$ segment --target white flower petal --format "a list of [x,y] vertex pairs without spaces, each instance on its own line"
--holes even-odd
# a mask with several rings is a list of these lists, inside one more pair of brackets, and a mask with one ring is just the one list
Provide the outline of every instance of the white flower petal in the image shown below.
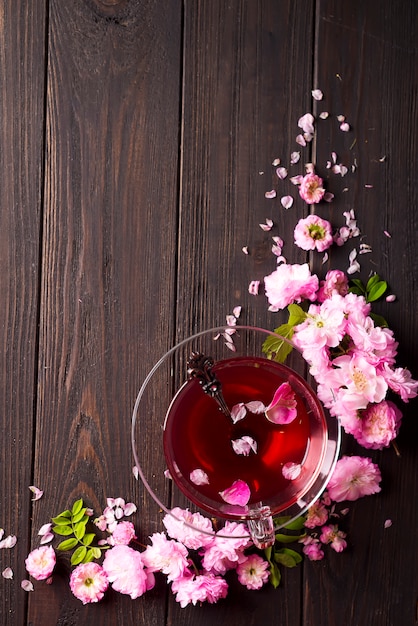
[[29,486],[29,488],[32,492],[34,494],[34,498],[33,496],[32,501],[36,501],[40,499],[43,495],[44,492],[35,486]]

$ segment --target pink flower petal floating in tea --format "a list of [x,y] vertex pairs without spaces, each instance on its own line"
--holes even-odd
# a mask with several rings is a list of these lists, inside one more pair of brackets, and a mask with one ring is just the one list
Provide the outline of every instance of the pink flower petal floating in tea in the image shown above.
[[196,485],[202,485],[209,484],[209,479],[207,474],[201,469],[194,469],[190,474],[190,480]]
[[231,440],[231,442],[234,452],[239,455],[248,456],[252,450],[256,455],[257,451],[257,443],[252,437],[248,436],[244,436],[235,440]]
[[241,420],[245,418],[247,411],[246,407],[244,403],[238,403],[233,406],[231,410],[231,418],[234,424]]
[[260,414],[264,412],[266,407],[265,406],[261,401],[251,401],[247,403],[246,402],[245,406],[250,412],[256,414]]
[[280,385],[274,394],[272,402],[265,410],[265,415],[268,420],[276,424],[288,424],[296,418],[297,414],[297,408],[296,410],[297,403],[294,391],[292,389],[289,383],[285,382]]
[[228,504],[242,506],[246,506],[250,498],[251,493],[248,485],[245,481],[241,480],[236,480],[230,487],[221,492],[219,492],[223,500]]
[[302,468],[300,464],[289,462],[284,465],[282,469],[282,473],[284,477],[285,478],[289,480],[294,480],[298,478],[301,472]]

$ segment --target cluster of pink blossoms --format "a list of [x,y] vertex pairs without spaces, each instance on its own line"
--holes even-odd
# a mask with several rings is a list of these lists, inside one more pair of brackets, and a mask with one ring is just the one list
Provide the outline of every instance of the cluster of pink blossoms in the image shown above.
[[393,402],[387,399],[388,391],[394,392],[405,402],[417,395],[418,381],[412,379],[409,369],[395,366],[398,345],[391,330],[376,325],[370,314],[371,305],[362,297],[348,292],[348,277],[340,270],[330,270],[321,283],[316,275],[312,275],[307,265],[292,265],[283,263],[271,274],[265,278],[265,287],[271,310],[281,309],[291,303],[307,300],[312,301],[303,321],[294,327],[293,342],[310,366],[310,372],[316,380],[318,397],[334,417],[338,417],[345,431],[353,435],[364,448],[383,449],[398,435],[402,414]]

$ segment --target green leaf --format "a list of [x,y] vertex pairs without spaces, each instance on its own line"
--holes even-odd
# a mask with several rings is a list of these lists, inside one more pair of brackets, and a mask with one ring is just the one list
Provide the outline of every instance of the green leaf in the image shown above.
[[68,510],[62,511],[64,512],[59,513],[57,517],[70,518],[71,518],[71,511],[67,509]]
[[84,524],[80,522],[74,526],[74,534],[76,538],[80,541],[82,540],[86,532],[86,529],[85,524]]
[[286,525],[291,519],[291,516],[277,516],[279,517],[274,517],[275,525],[278,526],[282,527]]
[[293,530],[297,531],[302,529],[304,526],[306,520],[305,516],[301,515],[292,521],[292,522],[285,524],[285,528],[289,530]]
[[293,326],[297,325],[301,323],[306,319],[307,315],[305,311],[299,305],[295,304],[290,304],[287,308],[289,312],[289,316],[288,323],[289,325]]
[[83,500],[81,499],[77,500],[76,500],[73,505],[71,510],[71,514],[73,517],[79,513],[79,512],[83,507]]
[[373,274],[369,279],[366,285],[366,291],[370,291],[371,288],[380,281],[380,277],[376,274]]
[[88,533],[84,535],[83,540],[83,544],[87,546],[88,546],[92,543],[96,536],[94,533]]
[[277,550],[274,554],[274,560],[278,563],[288,568],[292,568],[296,566],[297,562],[292,553],[293,551],[288,550],[284,549]]
[[78,542],[79,541],[75,538],[71,538],[63,541],[58,544],[57,549],[58,550],[63,551],[67,551],[71,550],[77,546]]
[[300,539],[306,535],[296,535],[280,534],[280,533],[275,535],[276,541],[280,542],[281,543],[292,543],[296,542]]
[[370,312],[369,315],[373,320],[376,326],[379,326],[383,328],[388,328],[388,324],[384,317],[380,315]]
[[281,336],[270,336],[263,342],[262,349],[269,359],[273,359],[280,363],[284,362],[292,350],[292,346],[282,339],[291,339],[294,331],[293,327],[288,324],[284,324],[273,331]]
[[88,549],[84,558],[82,562],[84,563],[88,563],[93,561],[95,557],[92,551],[92,549]]
[[77,565],[83,562],[87,552],[87,548],[84,546],[79,546],[74,552],[71,557],[71,564],[73,565]]
[[59,516],[52,518],[52,522],[56,525],[70,525],[71,523],[71,519],[60,514]]
[[73,530],[72,526],[64,525],[57,525],[52,527],[53,532],[58,535],[64,536],[68,536],[73,534]]
[[86,509],[84,506],[77,514],[73,515],[72,520],[72,521],[74,524],[79,522],[83,520],[83,517],[85,517],[87,523],[88,517],[89,516],[85,516],[85,513]]
[[271,562],[270,563],[270,582],[274,588],[278,587],[281,581],[281,575],[280,571],[278,567],[275,563]]
[[97,547],[91,547],[90,549],[89,547],[89,552],[91,552],[93,556],[93,559],[99,559],[101,556],[101,549]]
[[283,553],[293,558],[297,564],[301,563],[303,559],[300,553],[288,548],[283,548]]
[[377,281],[367,292],[367,302],[373,302],[377,300],[383,296],[387,289],[387,285],[386,281]]

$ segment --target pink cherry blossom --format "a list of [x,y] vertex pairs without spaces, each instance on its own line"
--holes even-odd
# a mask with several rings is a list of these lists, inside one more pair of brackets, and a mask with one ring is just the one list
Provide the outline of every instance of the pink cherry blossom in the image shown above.
[[148,545],[146,549],[142,554],[143,562],[150,572],[160,571],[166,575],[169,582],[174,580],[180,576],[182,576],[188,565],[187,557],[188,553],[187,548],[181,543],[174,540],[169,540],[164,533],[155,533],[150,538],[153,545]]
[[54,549],[50,546],[42,546],[30,552],[25,561],[26,569],[31,576],[37,580],[45,580],[51,575],[56,563],[56,555]]
[[389,387],[396,393],[400,395],[401,399],[405,402],[407,402],[411,399],[417,397],[418,387],[418,381],[413,379],[409,370],[401,367],[392,369],[388,364],[384,364],[382,371],[382,374],[387,382]]
[[322,302],[326,299],[331,297],[334,294],[338,294],[344,297],[348,292],[348,279],[344,272],[337,270],[331,270],[326,273],[325,280],[320,282],[320,287],[318,293],[318,301]]
[[323,219],[316,215],[312,214],[305,218],[300,219],[294,230],[294,236],[295,244],[304,250],[315,250],[322,252],[329,248],[333,242],[333,238],[331,225],[328,221]]
[[108,543],[111,545],[128,545],[132,540],[136,539],[135,529],[133,523],[126,521],[120,521],[117,525],[113,532],[108,539]]
[[77,567],[72,571],[70,578],[70,587],[72,592],[83,604],[92,603],[96,603],[102,599],[109,583],[108,578],[103,568],[98,563],[92,562],[77,565]]
[[172,582],[172,590],[176,595],[176,600],[183,609],[189,604],[195,605],[206,601],[211,604],[215,603],[220,599],[226,597],[228,589],[228,584],[223,578],[210,573],[195,576],[191,574],[190,575],[181,577]]
[[245,560],[240,563],[237,568],[238,581],[248,589],[255,590],[259,589],[269,580],[269,563],[257,554],[247,555]]
[[295,333],[293,338],[295,345],[303,351],[314,345],[317,350],[324,346],[332,347],[336,347],[344,337],[345,333],[346,322],[345,313],[341,305],[340,300],[334,298],[330,298],[321,305],[310,305],[307,316],[304,322],[296,326]]
[[236,568],[238,564],[245,560],[244,549],[249,546],[252,542],[246,526],[240,523],[226,521],[224,526],[216,535],[208,545],[199,552],[202,558],[202,566],[206,571],[223,575],[226,571]]
[[323,179],[317,175],[313,173],[307,173],[303,178],[300,184],[299,189],[299,193],[302,199],[308,204],[317,204],[322,200],[325,193],[325,189],[323,187]]
[[189,549],[195,550],[203,547],[209,544],[212,540],[214,535],[214,531],[211,520],[197,512],[192,513],[179,507],[174,507],[170,514],[165,515],[163,519],[163,523],[170,537],[180,542]]
[[357,441],[365,448],[377,449],[381,449],[389,446],[392,440],[395,439],[398,433],[402,417],[402,413],[392,401],[383,401],[377,404],[370,404],[368,408],[362,412],[360,422],[361,426],[359,432],[356,436]]
[[114,590],[124,594],[128,595],[133,599],[140,597],[148,590],[153,588],[155,581],[154,576],[151,571],[146,569],[143,554],[125,545],[117,545],[107,551],[103,563],[103,569]]
[[226,503],[243,507],[247,505],[251,495],[250,489],[248,485],[245,481],[238,479],[232,483],[232,485],[220,493],[221,497]]
[[307,514],[306,520],[304,524],[306,528],[312,529],[319,526],[323,526],[328,520],[328,511],[323,500],[317,500],[314,504],[309,507]]
[[319,285],[319,281],[317,275],[311,275],[309,267],[307,263],[301,265],[297,264],[283,264],[277,267],[277,269],[264,278],[265,290],[270,306],[269,310],[273,311],[277,311],[284,308],[289,304],[295,302],[299,302],[303,299],[314,301],[316,297],[316,293]]
[[369,458],[357,456],[343,456],[337,463],[327,487],[330,498],[337,503],[345,500],[354,501],[361,497],[374,494],[380,492],[381,473],[377,465]]
[[324,553],[322,549],[318,539],[308,535],[299,541],[304,544],[303,551],[307,558],[312,561],[318,561],[324,559]]
[[269,421],[278,424],[289,424],[297,417],[297,402],[295,393],[288,382],[284,382],[275,391],[272,401],[269,406],[266,406],[265,415]]
[[321,530],[320,541],[325,544],[330,544],[332,549],[337,552],[341,552],[347,547],[347,543],[345,539],[346,535],[343,531],[339,530],[337,525],[325,525]]

